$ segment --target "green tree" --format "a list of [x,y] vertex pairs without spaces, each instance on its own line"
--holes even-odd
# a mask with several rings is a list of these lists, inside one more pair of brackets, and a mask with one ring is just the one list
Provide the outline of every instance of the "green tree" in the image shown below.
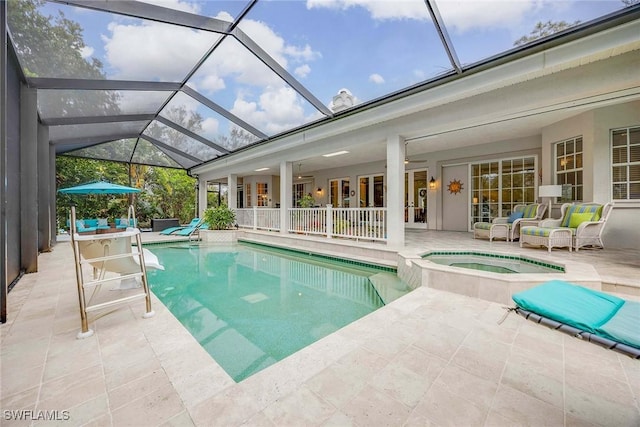
[[[79,24],[66,18],[61,11],[56,17],[43,15],[39,10],[43,5],[45,0],[11,0],[7,6],[8,14],[7,19],[21,64],[26,75],[33,77],[82,78],[87,79],[104,79],[103,64],[96,58],[86,59],[82,57],[82,51],[86,46],[83,39],[83,30]],[[46,103],[41,103],[41,110],[52,108],[56,115],[62,117],[87,110],[92,113],[84,115],[115,114],[119,112],[117,91],[57,91],[55,97],[46,98]]]
[[178,218],[181,223],[188,223],[195,215],[195,202],[196,198],[195,187],[195,178],[188,176],[184,170],[154,167],[149,169],[145,187],[147,194],[145,198],[154,208],[157,215],[161,217],[170,218]]
[[[65,188],[99,180],[103,180],[123,185],[128,185],[128,175],[127,164],[62,156],[57,156],[56,161],[56,181],[57,189]],[[111,219],[122,216],[127,213],[128,197],[120,195],[70,195],[57,193],[57,213],[58,228],[66,228],[66,222],[69,216],[70,205],[75,205],[77,214],[80,218],[102,218],[107,217]]]
[[514,46],[518,46],[526,44],[538,39],[551,35],[577,25],[581,22],[580,21],[576,21],[572,23],[568,23],[565,21],[554,22],[550,21],[544,22],[540,22],[536,23],[532,31],[527,35],[523,36],[514,42]]

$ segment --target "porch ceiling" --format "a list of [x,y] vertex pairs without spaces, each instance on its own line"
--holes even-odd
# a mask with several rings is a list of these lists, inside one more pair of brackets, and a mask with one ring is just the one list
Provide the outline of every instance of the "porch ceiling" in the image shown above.
[[[254,0],[206,2],[74,0],[17,0],[7,3],[11,46],[20,61],[27,85],[38,90],[38,108],[41,121],[50,126],[51,141],[57,153],[187,169],[206,164],[237,164],[238,159],[250,160],[238,173],[253,173],[259,159],[276,168],[284,150],[310,170],[385,159],[384,137],[362,134],[363,124],[403,125],[403,116],[429,110],[431,100],[419,95],[450,86],[456,93],[456,82],[566,43],[579,41],[640,19],[640,5],[630,7],[606,1],[580,4],[559,11],[550,5],[532,11],[527,3],[510,12],[525,25],[516,29],[504,23],[510,19],[492,19],[491,7],[468,4],[463,11],[444,0],[410,0],[351,4],[347,2],[274,2]],[[518,136],[535,134],[553,118],[541,116],[513,118],[508,124],[488,121],[471,124],[477,144]],[[449,146],[465,136],[466,128],[448,129],[428,126],[419,129],[397,128],[418,156]],[[536,24],[550,19],[581,23],[515,48],[511,30],[524,34]],[[57,30],[70,22],[79,24],[72,48],[60,49]],[[327,159],[319,155],[341,148],[340,141],[326,137],[326,129],[348,142],[350,154]],[[354,105],[338,112],[332,98],[344,88],[353,95]],[[287,148],[307,136],[316,141],[318,130],[325,133],[321,147]],[[422,105],[414,111],[401,106],[411,97],[421,99]],[[436,134],[437,142],[424,139]]]

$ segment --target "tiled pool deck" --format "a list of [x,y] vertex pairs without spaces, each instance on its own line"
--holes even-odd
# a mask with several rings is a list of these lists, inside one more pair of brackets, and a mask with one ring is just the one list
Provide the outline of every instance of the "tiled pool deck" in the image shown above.
[[[418,289],[236,385],[154,296],[155,318],[143,320],[144,302],[132,303],[94,321],[95,336],[77,341],[79,319],[71,245],[60,242],[53,251],[39,256],[39,273],[25,275],[9,295],[9,320],[0,327],[1,398],[2,426],[24,425],[167,426],[351,426],[497,426],[528,425],[573,426],[640,426],[640,362],[511,315],[499,326],[497,322],[505,312],[500,304],[426,288]],[[549,259],[574,259],[592,264],[606,283],[640,286],[640,252],[605,249],[570,254],[565,250],[554,250]],[[490,249],[547,256],[546,250],[519,248],[517,243],[474,241],[470,234],[408,231],[406,249]],[[59,421],[14,421],[8,411],[30,410],[21,414],[39,416],[42,410],[58,411]],[[157,238],[145,232],[145,239]]]

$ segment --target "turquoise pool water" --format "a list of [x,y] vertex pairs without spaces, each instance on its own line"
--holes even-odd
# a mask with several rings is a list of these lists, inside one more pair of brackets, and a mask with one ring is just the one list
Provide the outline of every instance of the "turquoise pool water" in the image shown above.
[[241,244],[230,246],[197,246],[185,244],[167,246],[154,245],[149,247],[165,267],[164,271],[147,271],[151,289],[200,343],[234,380],[240,381],[371,312],[382,306],[383,302],[368,278],[382,274],[391,274],[375,268],[333,261],[311,256],[292,255],[283,251],[273,251]]

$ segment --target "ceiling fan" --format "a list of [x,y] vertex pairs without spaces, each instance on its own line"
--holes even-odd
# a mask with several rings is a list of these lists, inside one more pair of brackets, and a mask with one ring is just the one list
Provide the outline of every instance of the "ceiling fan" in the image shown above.
[[313,178],[313,175],[303,175],[301,169],[302,164],[300,162],[298,165],[298,173],[294,175],[294,179],[300,180],[302,179],[306,179]]

